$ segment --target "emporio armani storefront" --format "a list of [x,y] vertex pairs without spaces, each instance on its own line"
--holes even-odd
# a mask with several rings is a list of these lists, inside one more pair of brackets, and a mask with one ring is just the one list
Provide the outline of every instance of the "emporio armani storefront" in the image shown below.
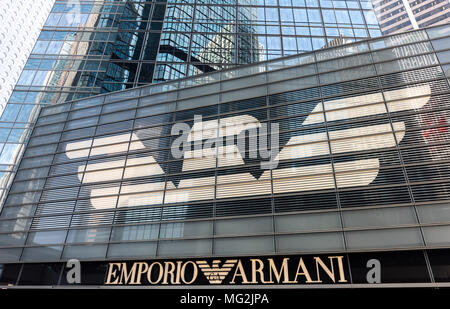
[[0,285],[203,285],[207,286],[286,285],[306,286],[395,284],[435,286],[450,284],[450,130],[447,123],[450,118],[450,36],[449,27],[443,26],[335,47],[186,79],[98,96],[42,109],[0,217]]

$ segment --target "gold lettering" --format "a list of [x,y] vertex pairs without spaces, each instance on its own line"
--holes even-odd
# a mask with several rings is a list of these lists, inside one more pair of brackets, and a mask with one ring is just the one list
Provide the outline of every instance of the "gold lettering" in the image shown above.
[[[237,263],[236,269],[231,282],[229,283],[234,284],[235,282],[235,280],[236,276],[240,276],[242,278],[242,282],[243,284],[247,284],[249,283],[246,276],[241,260],[238,260],[238,265]],[[239,275],[238,273],[239,271]]]
[[[155,262],[151,264],[147,272],[147,279],[149,283],[154,284],[158,284],[161,280],[163,276],[163,272],[164,273],[162,264],[158,262]],[[151,277],[153,268],[155,265],[159,266],[159,270],[158,277],[156,281],[152,281],[152,279]]]
[[334,284],[335,282],[335,278],[333,261],[332,257],[328,257],[331,263],[331,270],[327,267],[323,261],[318,257],[314,257],[314,259],[316,262],[316,267],[317,281],[313,281],[319,283],[320,283],[323,281],[320,279],[319,264],[321,267],[325,272],[331,279],[333,282]]
[[[237,277],[241,277],[242,284],[248,284],[299,283],[299,276],[305,276],[305,283],[323,283],[319,273],[323,270],[331,280],[336,283],[336,275],[334,265],[334,259],[336,259],[338,268],[339,276],[338,282],[343,283],[348,282],[345,277],[344,260],[344,256],[328,256],[330,263],[328,266],[320,257],[313,257],[316,265],[316,270],[317,280],[312,280],[307,268],[302,258],[300,258],[296,272],[295,278],[292,282],[289,277],[289,264],[290,258],[283,258],[281,265],[278,268],[273,258],[268,258],[269,265],[269,281],[265,280],[264,268],[265,266],[263,259],[250,259],[252,269],[251,276],[251,281],[248,281],[247,275],[241,260],[237,260],[237,265],[230,284],[235,284]],[[151,264],[144,262],[135,262],[128,271],[128,263],[109,263],[108,273],[105,285],[122,284],[141,284],[143,274],[147,273],[147,279],[150,284],[179,284],[183,283],[189,285],[195,282],[198,276],[198,267],[196,263],[192,261],[188,261],[184,263],[181,261],[174,262],[166,261],[163,266],[162,262],[155,262]],[[185,278],[189,275],[185,271],[190,264],[193,267],[190,279]],[[152,280],[152,275],[155,275],[157,280]],[[157,273],[153,274],[154,268],[156,268]]]
[[345,275],[343,263],[343,256],[333,256],[329,258],[333,259],[334,258],[338,260],[339,276],[340,278],[338,282],[347,282],[346,278],[345,280]]
[[[120,269],[121,263],[109,263],[109,266],[107,279],[106,284],[118,284],[119,280],[119,278],[117,278],[116,277],[116,275],[117,269],[113,271],[114,266],[117,266],[119,271]],[[113,277],[114,277],[116,278],[113,282],[111,282],[112,278]]]
[[[299,275],[301,275],[305,276],[306,280],[306,283],[310,283],[315,281],[312,281],[308,271],[306,267],[302,258],[301,257],[297,268],[296,275],[294,281],[294,282],[298,283],[298,281],[297,279]],[[303,272],[298,272],[301,270],[303,270]]]
[[[136,277],[136,273],[137,263],[133,263],[133,265],[129,273],[127,270],[127,263],[122,263],[122,267],[119,284],[137,284],[135,283]],[[123,280],[123,279],[125,279],[124,283]]]
[[177,261],[176,272],[176,284],[180,284],[180,277],[181,267],[183,262],[181,261]]
[[[198,275],[198,271],[197,264],[191,261],[189,261],[184,264],[183,265],[181,269],[181,279],[184,283],[188,285],[193,283],[197,278]],[[186,270],[186,266],[190,264],[193,265],[193,273],[191,281],[187,281],[185,275]]]
[[[164,278],[162,284],[167,284],[169,283],[168,280],[169,274],[170,276],[170,283],[172,284],[174,284],[174,280],[175,274],[174,276],[175,267],[175,263],[171,262],[165,262],[164,273]],[[169,268],[170,265],[170,270]]]
[[[251,283],[258,283],[257,279],[256,278],[258,273],[260,278],[260,282],[265,284],[266,283],[271,283],[270,281],[266,282],[264,279],[264,272],[263,274],[264,263],[259,259],[251,259],[252,269],[252,279]],[[260,264],[259,265],[257,268],[256,263]]]
[[[134,263],[138,265],[138,270],[135,284],[141,284],[141,278],[143,273],[147,272],[149,267],[147,263],[143,262],[138,262],[140,263]],[[144,270],[143,268],[144,266]]]
[[274,274],[278,284],[279,283],[280,283],[282,275],[283,275],[283,279],[282,283],[296,283],[296,281],[289,281],[288,263],[289,259],[290,258],[284,258],[283,261],[280,271],[278,271],[275,264],[273,259],[269,257],[268,262],[269,260],[269,269],[270,283],[274,283],[273,279],[272,274]]

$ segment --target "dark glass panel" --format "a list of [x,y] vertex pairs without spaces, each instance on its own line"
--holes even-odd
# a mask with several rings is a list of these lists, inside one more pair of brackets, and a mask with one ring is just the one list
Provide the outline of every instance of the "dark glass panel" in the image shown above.
[[283,212],[287,212],[305,210],[324,209],[337,208],[336,194],[333,192],[319,191],[315,194],[290,195],[286,196],[276,195],[274,201],[275,199],[275,212],[279,213]]
[[58,283],[62,267],[62,264],[24,264],[19,283],[19,285],[57,285]]
[[406,186],[396,186],[391,188],[373,188],[360,190],[344,191],[339,192],[339,195],[342,207],[356,207],[367,206],[384,205],[391,204],[410,203],[411,201],[408,189]]
[[271,197],[266,198],[250,199],[244,199],[237,201],[218,201],[216,205],[216,217],[224,216],[247,215],[263,214],[272,213],[272,208]]
[[21,265],[17,264],[0,264],[0,286],[5,285],[15,285],[17,281],[21,267]]
[[428,256],[431,266],[433,273],[434,278],[436,282],[450,282],[450,265],[449,261],[450,259],[450,249],[440,249],[438,250],[431,250],[427,251]]

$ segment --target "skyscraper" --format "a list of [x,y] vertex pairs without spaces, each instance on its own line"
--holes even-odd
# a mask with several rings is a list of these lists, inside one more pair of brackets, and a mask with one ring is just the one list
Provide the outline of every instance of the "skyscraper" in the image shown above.
[[30,112],[29,108],[24,106],[20,112],[20,106],[12,105],[7,103],[10,97],[34,45],[39,35],[41,29],[53,5],[54,0],[39,0],[35,1],[17,0],[5,0],[0,2],[0,46],[0,122],[3,122],[0,126],[0,193],[2,197],[7,184],[14,161],[19,154],[28,128],[24,123],[15,125],[14,123],[17,117],[18,122],[25,121]]
[[80,261],[80,284],[85,285],[140,285],[185,286],[240,285],[256,287],[272,284],[304,287],[328,284],[344,287],[405,286],[439,287],[449,285],[449,231],[450,169],[448,155],[450,147],[449,120],[450,85],[448,77],[450,28],[443,26],[361,41],[200,75],[42,107],[0,216],[0,285],[73,285],[73,258]]
[[381,34],[370,0],[345,1],[341,0],[303,0],[299,1],[283,0],[227,0],[115,1],[95,1],[57,0],[54,5],[15,87],[0,121],[2,142],[6,142],[0,155],[0,190],[4,191],[8,187],[23,145],[27,140],[30,128],[35,121],[36,112],[40,106],[59,103],[103,93],[210,72],[234,66],[322,48],[335,39],[344,36],[347,42],[377,36]]
[[[4,173],[3,189],[11,188],[4,197],[0,220],[0,259],[3,270],[0,281],[15,284],[66,284],[64,262],[71,257],[84,260],[83,269],[92,270],[92,284],[103,284],[107,272],[109,283],[116,282],[115,273],[124,271],[125,264],[108,262],[139,258],[159,260],[151,265],[144,261],[139,267],[156,270],[160,265],[179,267],[181,281],[190,282],[181,268],[199,276],[197,284],[218,284],[225,279],[221,268],[262,267],[271,260],[248,259],[250,255],[271,254],[283,271],[287,254],[322,253],[337,254],[305,259],[305,268],[337,267],[341,283],[365,281],[360,269],[367,262],[365,252],[393,249],[378,256],[398,266],[397,274],[408,282],[430,283],[440,260],[448,251],[431,251],[439,246],[448,247],[442,233],[448,225],[444,215],[435,219],[435,213],[444,213],[448,190],[443,152],[449,154],[447,130],[448,72],[448,28],[437,28],[374,39],[382,34],[370,1],[316,0],[268,0],[76,1],[56,1],[5,109],[0,124],[10,136],[14,130],[21,137],[14,147],[6,143],[0,159]],[[404,275],[404,267],[418,269],[412,279]],[[198,260],[165,261],[161,259],[194,257]],[[50,277],[35,278],[32,272],[42,271]],[[403,266],[399,261],[406,255],[413,257]],[[352,265],[353,280],[343,265]],[[183,135],[175,129],[185,126]],[[208,258],[226,256],[223,261]],[[159,281],[150,274],[147,281]]]
[[20,0],[5,0],[0,3],[0,23],[2,26],[0,32],[0,117],[3,111],[15,85],[28,58],[43,25],[55,1],[51,0],[28,1]]
[[384,34],[397,33],[413,29],[417,29],[440,24],[448,24],[450,21],[450,4],[448,0],[373,0],[375,11],[380,24],[381,30]]

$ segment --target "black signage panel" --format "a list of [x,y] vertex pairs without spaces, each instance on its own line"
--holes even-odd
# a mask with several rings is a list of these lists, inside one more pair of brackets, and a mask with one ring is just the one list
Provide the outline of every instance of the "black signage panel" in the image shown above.
[[426,260],[427,255],[435,282],[450,282],[450,249],[440,249],[424,251],[398,251],[388,252],[320,254],[316,255],[292,255],[237,257],[181,258],[149,260],[80,262],[76,260],[58,263],[0,264],[0,285],[85,285],[118,286],[253,286],[297,285],[301,286],[316,285],[378,284],[389,283],[428,283],[432,282]]
[[439,249],[437,250],[431,250],[427,251],[428,256],[431,266],[435,282],[450,282],[450,249]]
[[350,283],[350,279],[347,264],[347,257],[343,255],[310,255],[306,256],[284,256],[262,257],[216,258],[201,259],[150,261],[116,262],[109,263],[105,284],[110,285],[238,285],[315,284],[335,284]]
[[426,264],[424,252],[420,251],[397,251],[395,252],[383,252],[361,253],[354,253],[349,255],[352,274],[352,279],[353,283],[402,283],[406,282],[411,283],[423,283],[430,282],[430,278]]
[[2,286],[15,285],[19,276],[20,271],[22,265],[18,264],[0,264],[0,286]]

